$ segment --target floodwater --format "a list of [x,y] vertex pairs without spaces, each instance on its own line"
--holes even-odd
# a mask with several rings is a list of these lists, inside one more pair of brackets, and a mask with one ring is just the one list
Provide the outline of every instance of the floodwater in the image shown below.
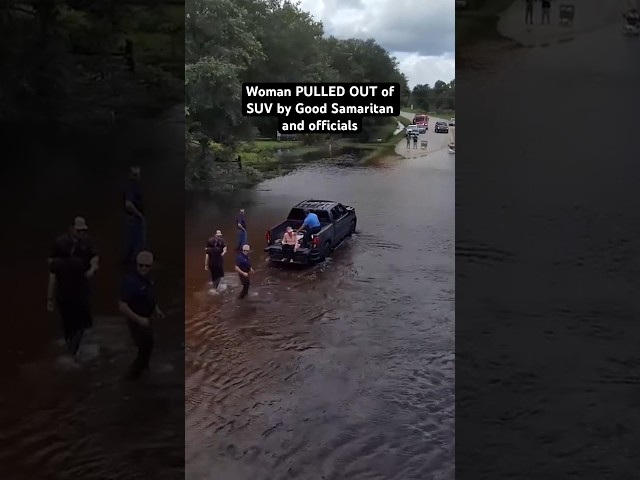
[[[508,478],[531,479],[570,478],[636,478],[640,443],[638,404],[639,329],[637,296],[640,267],[637,245],[640,238],[638,172],[637,100],[640,100],[640,43],[623,35],[621,22],[576,36],[573,42],[512,51],[494,68],[475,74],[465,70],[461,78],[458,119],[466,125],[500,125],[500,129],[468,128],[459,133],[458,143],[467,152],[492,152],[474,157],[469,153],[458,174],[457,211],[462,227],[456,230],[459,307],[457,341],[458,417],[463,419],[457,427],[458,475],[463,478]],[[594,126],[611,121],[616,124],[614,135],[595,133]],[[540,134],[540,126],[550,123],[563,126],[551,134]],[[514,120],[513,111],[528,113]]]
[[[0,344],[0,464],[3,478],[21,479],[178,479],[184,476],[184,430],[182,279],[183,269],[183,151],[171,150],[183,144],[184,126],[172,116],[161,120],[135,122],[105,138],[77,139],[74,147],[57,146],[54,139],[40,138],[38,142],[21,142],[21,164],[14,164],[3,178],[4,219],[19,227],[2,236],[4,256],[2,281],[4,321]],[[118,286],[121,279],[122,225],[122,186],[130,161],[139,160],[143,169],[143,187],[148,210],[149,241],[159,264],[156,276],[160,300],[169,315],[157,328],[157,348],[150,378],[139,384],[126,383],[122,377],[134,354],[125,324],[116,311]],[[75,215],[85,216],[101,254],[102,267],[94,279],[94,328],[84,341],[83,366],[77,369],[61,363],[60,329],[57,317],[46,312],[47,259],[52,239],[65,231]]]
[[[315,162],[286,176],[264,182],[255,189],[230,200],[192,199],[187,213],[185,275],[186,327],[186,472],[189,479],[269,480],[288,479],[454,479],[454,157],[446,153],[447,135],[429,134],[433,151],[424,157],[388,158],[370,166],[351,166],[329,160]],[[356,208],[359,231],[324,264],[305,269],[272,268],[264,262],[265,231],[284,219],[293,204],[308,198],[337,200]],[[210,294],[204,264],[204,242],[219,227],[230,244],[235,243],[234,217],[240,207],[245,207],[255,270],[250,296],[242,302],[236,298],[239,288],[231,254],[226,260],[226,291]]]

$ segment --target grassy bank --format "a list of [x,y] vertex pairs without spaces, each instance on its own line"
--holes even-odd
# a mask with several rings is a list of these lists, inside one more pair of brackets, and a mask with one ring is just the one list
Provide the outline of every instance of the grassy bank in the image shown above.
[[240,142],[235,148],[230,148],[214,142],[209,142],[206,155],[203,157],[200,145],[194,142],[187,143],[186,150],[188,167],[185,171],[185,190],[205,190],[223,194],[255,186],[262,181],[287,174],[302,164],[331,156],[335,158],[348,153],[344,158],[355,163],[366,163],[394,151],[397,144],[404,135],[404,131],[394,134],[398,127],[398,121],[407,126],[410,120],[402,118],[391,118],[371,136],[376,139],[371,142],[360,142],[350,139],[327,140],[323,137],[309,138],[304,141],[282,141],[260,138],[253,141]]
[[492,40],[500,40],[504,38],[498,33],[497,26],[499,15],[511,5],[516,0],[477,0],[469,2],[469,7],[465,9],[456,11],[456,46],[463,48],[481,41]]

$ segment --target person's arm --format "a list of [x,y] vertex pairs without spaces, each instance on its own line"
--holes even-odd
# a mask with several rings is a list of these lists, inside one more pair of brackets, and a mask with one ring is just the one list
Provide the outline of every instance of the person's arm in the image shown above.
[[47,291],[47,310],[51,312],[54,310],[55,303],[54,300],[54,296],[56,285],[56,279],[55,274],[50,272],[49,275]]
[[163,319],[165,316],[163,312],[160,308],[159,305],[156,305],[154,312],[154,316],[159,319]]
[[205,248],[205,262],[204,266],[205,270],[208,270],[209,256],[209,247]]
[[246,232],[246,229],[245,228],[239,220],[237,224],[238,228],[239,228]]
[[149,319],[141,316],[132,311],[127,303],[121,300],[120,299],[118,303],[119,307],[119,311],[127,318],[143,326],[149,326]]
[[136,216],[142,220],[144,220],[144,216],[136,207],[133,201],[133,192],[129,186],[126,191],[125,198],[125,206],[126,210]]
[[239,266],[236,265],[235,268],[236,272],[238,272],[240,274],[245,276],[245,278],[249,274],[241,270]]
[[227,248],[226,243],[223,247],[221,254],[223,257],[227,252]]

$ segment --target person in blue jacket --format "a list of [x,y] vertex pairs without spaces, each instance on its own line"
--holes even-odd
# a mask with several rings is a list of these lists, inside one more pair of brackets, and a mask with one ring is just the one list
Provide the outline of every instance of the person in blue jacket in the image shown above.
[[303,244],[309,245],[311,238],[313,234],[317,234],[321,229],[321,224],[317,215],[306,208],[304,211],[305,215],[305,218],[302,225],[296,232],[304,231]]

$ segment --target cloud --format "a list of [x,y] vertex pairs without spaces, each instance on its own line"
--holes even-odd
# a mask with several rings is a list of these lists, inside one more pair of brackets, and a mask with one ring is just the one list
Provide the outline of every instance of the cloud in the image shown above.
[[437,80],[451,81],[455,76],[455,0],[301,0],[301,8],[323,23],[326,35],[333,35],[339,38],[373,38],[399,60],[401,71],[407,76],[410,86],[427,83],[432,85]]

